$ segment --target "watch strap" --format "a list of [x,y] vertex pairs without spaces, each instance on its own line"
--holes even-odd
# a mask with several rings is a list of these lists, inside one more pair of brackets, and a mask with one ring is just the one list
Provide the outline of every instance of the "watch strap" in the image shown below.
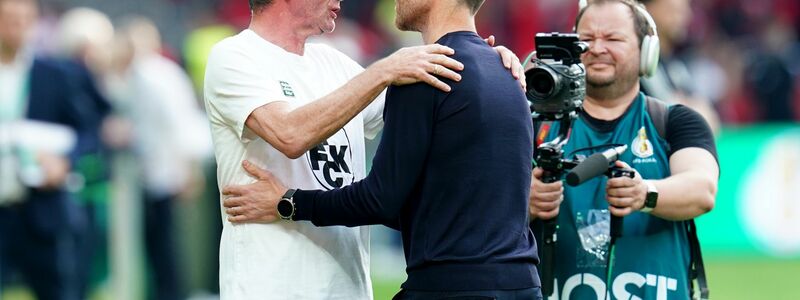
[[281,198],[282,199],[287,199],[285,200],[293,201],[293,197],[294,195],[297,190],[295,189],[288,189],[285,193]]
[[[658,192],[653,182],[648,180],[644,180],[645,184],[647,185],[648,189],[644,203],[644,204],[640,211],[645,213],[649,213],[653,211],[657,204]],[[656,199],[650,199],[654,197]]]

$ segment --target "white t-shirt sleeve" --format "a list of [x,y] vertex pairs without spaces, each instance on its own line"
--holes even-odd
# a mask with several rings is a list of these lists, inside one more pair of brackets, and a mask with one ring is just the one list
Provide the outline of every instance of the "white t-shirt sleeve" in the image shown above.
[[363,114],[364,128],[365,137],[370,140],[374,139],[383,128],[383,113],[385,101],[386,93],[386,89],[361,113]]
[[250,114],[258,107],[277,101],[287,101],[283,94],[279,81],[272,79],[266,70],[259,70],[260,65],[250,55],[265,55],[261,53],[246,53],[245,50],[222,43],[213,48],[208,60],[205,81],[205,96],[210,118],[216,119],[231,127],[243,142],[248,142],[257,136],[246,127],[245,123]]
[[[383,127],[383,113],[386,91],[385,89],[381,94],[362,111],[365,137],[370,140],[374,139]],[[364,71],[364,68],[358,63],[339,51],[327,46],[326,47],[331,51],[336,53],[341,63],[347,71],[350,78],[352,78]]]

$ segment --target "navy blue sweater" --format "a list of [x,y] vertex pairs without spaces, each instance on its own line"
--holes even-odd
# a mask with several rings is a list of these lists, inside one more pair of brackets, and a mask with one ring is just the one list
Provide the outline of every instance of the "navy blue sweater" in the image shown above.
[[390,87],[386,100],[383,135],[370,172],[365,179],[343,188],[329,191],[299,191],[295,194],[296,220],[311,220],[316,226],[385,224],[402,232],[408,279],[403,285],[404,289],[434,291],[517,289],[540,286],[535,266],[538,261],[534,237],[528,227],[528,202],[533,144],[530,113],[526,99],[518,83],[503,66],[498,54],[473,32],[452,32],[436,42],[456,50],[453,58],[465,64],[461,82],[446,82],[453,88],[449,94],[425,84]]

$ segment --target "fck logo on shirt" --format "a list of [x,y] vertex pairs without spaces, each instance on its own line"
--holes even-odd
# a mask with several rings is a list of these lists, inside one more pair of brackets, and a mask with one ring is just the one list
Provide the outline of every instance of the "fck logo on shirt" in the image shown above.
[[328,190],[339,188],[353,183],[354,177],[351,169],[352,159],[352,152],[350,144],[345,132],[342,129],[337,135],[344,133],[346,143],[336,143],[335,140],[341,141],[341,139],[332,138],[309,150],[307,155],[312,172],[319,183]]

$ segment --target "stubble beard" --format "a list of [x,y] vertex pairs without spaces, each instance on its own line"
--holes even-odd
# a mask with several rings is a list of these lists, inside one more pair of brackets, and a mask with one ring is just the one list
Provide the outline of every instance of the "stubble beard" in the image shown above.
[[630,91],[630,89],[634,87],[636,82],[639,80],[638,73],[634,73],[630,71],[624,74],[612,76],[611,78],[597,78],[593,79],[589,76],[587,76],[587,89],[586,91],[588,96],[598,100],[607,100],[616,99]]
[[[420,25],[422,22],[421,17],[426,14],[421,12],[422,7],[418,7],[418,5],[412,5],[407,3],[406,6],[402,6],[397,8],[397,13],[396,20],[395,24],[398,29],[404,31],[420,31]],[[417,6],[415,7],[408,7],[410,6]]]
[[401,12],[398,12],[398,15],[396,21],[396,26],[399,30],[404,31],[416,31],[416,26],[413,25],[414,22],[409,18],[409,16]]

